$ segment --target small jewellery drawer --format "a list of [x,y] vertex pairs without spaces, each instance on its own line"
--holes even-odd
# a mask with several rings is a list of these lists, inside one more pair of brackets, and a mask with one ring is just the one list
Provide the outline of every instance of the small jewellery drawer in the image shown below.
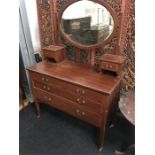
[[106,62],[101,62],[100,67],[103,69],[117,72],[119,68],[119,65],[117,64]]
[[[31,79],[37,81],[38,81],[46,85],[46,84],[48,85],[46,91],[50,85],[53,89],[53,93],[54,92],[59,95],[67,98],[72,99],[69,97],[77,96],[81,96],[93,102],[100,104],[102,104],[104,100],[104,94],[102,94],[98,92],[81,86],[72,84],[68,82],[64,81],[44,75],[32,72],[31,73]],[[44,86],[41,86],[41,89],[46,86],[42,85]]]
[[49,93],[46,92],[38,89],[36,88],[34,88],[34,94],[39,101],[42,102],[49,104],[49,105],[58,109],[74,116],[80,119],[90,123],[91,124],[92,124],[98,127],[99,125],[100,127],[101,121],[101,117],[100,115],[90,111],[86,110],[80,106],[69,100],[59,96]]
[[103,111],[102,104],[96,103],[84,97],[77,95],[67,94],[67,92],[63,91],[65,90],[59,89],[58,88],[51,85],[44,84],[36,81],[34,80],[33,82],[34,88],[38,88],[42,90],[46,91],[50,93],[52,93],[59,96],[63,96],[68,99],[78,104],[79,105],[80,105],[84,108],[89,109],[87,110],[93,111],[97,113],[102,113]]
[[64,46],[57,46],[52,45],[42,48],[42,52],[44,56],[45,57],[54,59],[57,63],[58,62],[62,61],[65,57],[65,53],[64,48],[65,50]]
[[54,53],[53,53],[49,51],[44,51],[44,53],[43,53],[45,57],[53,58],[54,57]]

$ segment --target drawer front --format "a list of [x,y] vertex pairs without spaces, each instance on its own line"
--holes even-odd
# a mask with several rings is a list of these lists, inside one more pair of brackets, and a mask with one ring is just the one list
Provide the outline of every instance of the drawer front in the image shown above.
[[117,64],[115,64],[107,62],[101,62],[100,67],[103,69],[117,72],[119,69],[119,65]]
[[59,95],[60,95],[67,98],[72,99],[68,97],[72,96],[80,96],[90,101],[91,103],[91,101],[95,103],[102,104],[103,104],[104,100],[104,94],[102,94],[98,92],[76,85],[60,80],[55,78],[49,77],[45,75],[42,75],[38,73],[31,72],[30,75],[31,73],[31,79],[34,80],[35,80],[48,85],[49,86],[50,86],[54,89],[55,93],[59,93]]
[[66,92],[63,90],[55,86],[54,88],[54,86],[41,83],[34,80],[33,83],[34,87],[41,89],[50,93],[55,94],[59,96],[62,96],[78,104],[79,105],[83,106],[82,107],[94,112],[98,113],[102,113],[103,111],[102,105],[94,102],[90,100],[86,99],[86,98],[79,95],[74,95],[70,93]]
[[54,61],[62,61],[64,58],[64,51],[63,50],[57,51],[52,51],[44,50],[43,52],[44,56],[48,58],[52,58],[56,60]]
[[41,102],[43,102],[58,109],[74,116],[80,119],[90,123],[91,124],[92,124],[98,127],[101,125],[101,116],[99,115],[84,109],[80,106],[71,101],[59,96],[52,94],[46,92],[38,89],[34,88],[33,92],[37,99],[38,100]]
[[44,50],[43,53],[45,57],[54,58],[55,55],[54,52]]

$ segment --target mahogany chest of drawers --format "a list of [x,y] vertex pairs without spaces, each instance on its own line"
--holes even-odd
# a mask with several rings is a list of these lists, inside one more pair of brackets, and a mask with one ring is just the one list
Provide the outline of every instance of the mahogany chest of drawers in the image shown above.
[[52,64],[45,62],[41,62],[32,66],[33,67],[28,68],[32,86],[32,90],[37,111],[40,117],[40,112],[39,103],[45,103],[53,107],[71,115],[77,118],[87,122],[99,128],[100,129],[99,138],[99,142],[98,146],[101,147],[103,143],[105,130],[107,119],[108,114],[112,105],[114,104],[116,105],[119,98],[119,89],[120,79],[113,77],[108,76],[104,76],[95,72],[88,66],[67,61],[65,61],[58,63],[52,63]]
[[65,52],[64,51],[65,47],[63,46],[59,46],[61,45],[57,46],[59,45],[55,46],[57,45],[52,45],[42,48],[43,54],[45,58],[53,59],[55,62],[59,62],[63,60],[65,56]]

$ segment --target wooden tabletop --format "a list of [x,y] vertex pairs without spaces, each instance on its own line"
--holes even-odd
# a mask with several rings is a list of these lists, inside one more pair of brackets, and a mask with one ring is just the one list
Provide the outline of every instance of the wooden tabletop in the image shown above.
[[121,96],[119,103],[119,106],[120,110],[127,120],[133,124],[134,126],[135,124],[135,93],[136,92],[132,91],[127,93],[126,94]]
[[76,84],[104,93],[111,94],[114,90],[120,83],[120,79],[115,77],[110,76],[106,76],[95,72],[90,66],[69,61],[65,61],[58,63],[51,63],[45,62],[43,61],[28,68],[28,70],[36,72],[62,80],[75,84]]

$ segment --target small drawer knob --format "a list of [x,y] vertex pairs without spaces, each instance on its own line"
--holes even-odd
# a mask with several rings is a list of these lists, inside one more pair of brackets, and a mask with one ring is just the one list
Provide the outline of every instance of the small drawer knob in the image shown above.
[[51,101],[51,98],[47,99],[50,101]]
[[42,81],[46,80],[44,79],[46,78],[42,77]]
[[85,112],[82,112],[82,115],[85,115]]
[[112,69],[112,65],[110,65],[111,70]]
[[50,90],[50,87],[48,87],[47,90]]
[[106,64],[106,68],[108,68],[108,64]]
[[78,98],[75,100],[78,102],[81,100]]
[[86,103],[84,99],[82,102],[84,105]]
[[78,108],[76,111],[78,114],[80,112]]
[[77,87],[76,92],[79,93],[80,91],[79,87],[78,89]]
[[43,88],[45,89],[46,87],[44,84]]
[[48,79],[45,80],[48,82]]
[[82,90],[82,94],[85,94],[85,90]]

